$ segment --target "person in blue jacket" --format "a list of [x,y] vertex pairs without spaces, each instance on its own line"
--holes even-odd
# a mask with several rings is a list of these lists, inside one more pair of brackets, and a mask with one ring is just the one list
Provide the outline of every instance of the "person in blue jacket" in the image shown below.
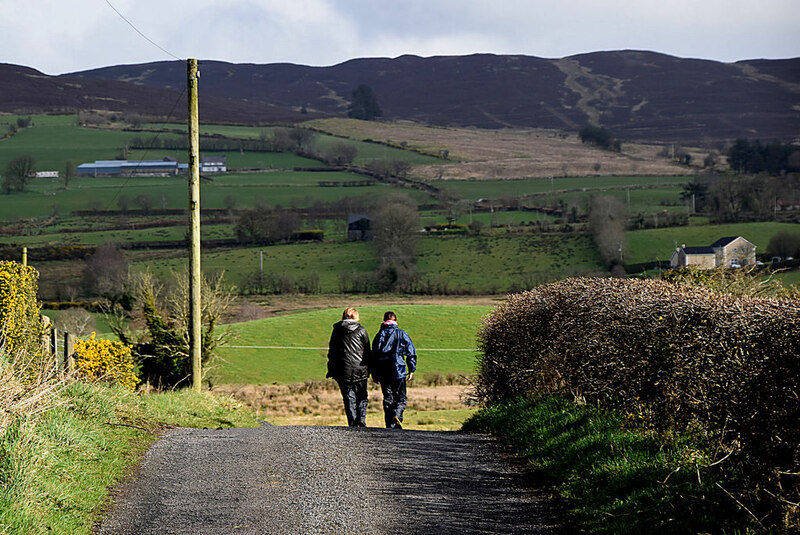
[[[384,320],[378,332],[372,342],[372,354],[370,362],[370,372],[374,380],[380,384],[383,396],[383,404],[386,428],[402,429],[403,413],[407,404],[407,382],[411,381],[416,368],[416,352],[413,342],[407,333],[398,327],[396,314],[388,310],[384,315]],[[406,362],[408,369],[406,373]]]

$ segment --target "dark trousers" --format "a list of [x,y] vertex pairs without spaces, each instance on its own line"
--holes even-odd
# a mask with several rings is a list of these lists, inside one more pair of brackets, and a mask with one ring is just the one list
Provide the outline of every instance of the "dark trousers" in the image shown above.
[[337,380],[342,394],[348,425],[352,427],[366,427],[366,414],[368,401],[367,380],[365,379],[360,381],[348,382]]
[[380,382],[383,398],[383,405],[386,428],[395,428],[395,418],[401,422],[403,421],[403,413],[407,405],[406,377],[400,378],[383,379]]

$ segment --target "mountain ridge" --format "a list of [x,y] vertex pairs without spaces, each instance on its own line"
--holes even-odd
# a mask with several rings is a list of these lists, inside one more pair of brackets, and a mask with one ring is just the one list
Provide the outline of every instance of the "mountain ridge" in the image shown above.
[[[360,84],[369,85],[377,96],[386,119],[412,121],[434,125],[488,128],[540,128],[575,131],[588,124],[601,124],[625,141],[704,143],[727,142],[739,137],[790,141],[800,138],[800,58],[745,60],[733,63],[677,57],[650,51],[624,50],[594,52],[553,59],[522,55],[481,54],[422,57],[408,54],[392,58],[357,58],[326,67],[279,63],[265,64],[201,61],[201,99],[225,99],[228,105],[267,107],[274,113],[284,109],[294,121],[301,108],[316,116],[344,115],[353,89]],[[185,64],[179,60],[113,66],[57,76],[65,84],[79,79],[121,83],[154,90],[179,90],[185,82]],[[0,110],[7,109],[5,99],[0,96]]]

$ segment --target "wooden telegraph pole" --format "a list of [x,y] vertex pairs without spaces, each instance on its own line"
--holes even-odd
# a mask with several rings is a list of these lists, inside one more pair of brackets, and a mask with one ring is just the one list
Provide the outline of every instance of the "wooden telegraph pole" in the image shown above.
[[189,144],[189,201],[191,234],[190,243],[190,352],[192,364],[192,389],[196,392],[200,392],[201,388],[202,369],[201,358],[202,329],[201,320],[201,275],[200,252],[200,192],[199,185],[200,181],[199,162],[199,124],[197,80],[199,76],[196,59],[189,59],[187,63],[188,77],[187,83],[188,89],[188,122]]

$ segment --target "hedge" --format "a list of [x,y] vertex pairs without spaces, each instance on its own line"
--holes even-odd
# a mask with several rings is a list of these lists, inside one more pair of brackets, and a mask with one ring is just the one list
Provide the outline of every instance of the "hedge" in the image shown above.
[[480,347],[478,393],[488,403],[519,396],[566,395],[603,408],[622,411],[660,432],[685,431],[703,433],[717,448],[721,467],[733,467],[746,478],[737,498],[773,524],[800,529],[800,384],[800,301],[737,297],[705,289],[652,280],[577,278],[542,286],[527,292],[511,296],[485,320],[479,334]]

